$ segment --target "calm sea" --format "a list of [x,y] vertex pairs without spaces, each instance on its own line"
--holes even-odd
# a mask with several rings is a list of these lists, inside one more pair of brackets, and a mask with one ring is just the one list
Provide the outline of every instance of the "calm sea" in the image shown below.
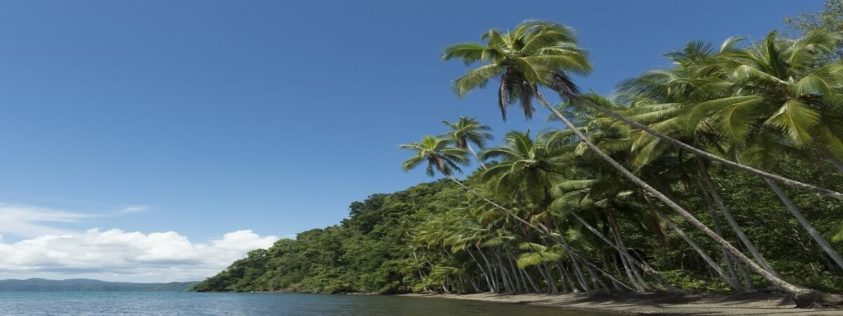
[[587,313],[542,307],[440,299],[385,296],[359,296],[295,294],[218,293],[164,292],[0,292],[0,315],[274,315],[425,315],[476,315],[571,316],[576,315],[591,316],[604,315],[599,313]]

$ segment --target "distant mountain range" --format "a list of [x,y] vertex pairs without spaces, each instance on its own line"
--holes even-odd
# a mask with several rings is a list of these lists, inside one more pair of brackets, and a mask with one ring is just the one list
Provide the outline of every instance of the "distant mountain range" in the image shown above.
[[188,291],[196,282],[145,283],[115,282],[111,282],[89,279],[80,279],[52,280],[36,278],[21,280],[14,279],[0,280],[0,291],[102,291]]

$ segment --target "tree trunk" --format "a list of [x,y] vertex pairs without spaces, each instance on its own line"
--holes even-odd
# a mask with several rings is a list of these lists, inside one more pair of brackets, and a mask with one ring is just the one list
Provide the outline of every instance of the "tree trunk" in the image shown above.
[[506,290],[509,293],[514,293],[515,291],[513,287],[513,282],[501,258],[500,250],[493,248],[493,253],[497,262],[497,265]]
[[540,288],[535,282],[529,272],[526,269],[522,269],[523,272],[525,276],[529,283],[536,293],[540,292],[541,291]]
[[590,292],[590,289],[582,273],[582,270],[579,264],[574,256],[571,256],[570,259],[574,272],[574,274],[581,288],[586,292]]
[[506,254],[510,261],[515,264],[515,269],[520,275],[525,288],[525,292],[529,291],[529,288],[527,288],[527,282],[533,288],[534,292],[540,292],[540,290],[537,285],[536,285],[527,271],[517,266],[517,261],[514,255],[507,249]]
[[[518,216],[514,212],[491,200],[467,186],[452,176],[447,176],[448,179],[454,182],[474,195],[482,199],[482,200],[499,209],[511,216],[519,222],[527,226],[537,230],[550,236],[556,238],[557,236],[552,233],[548,228],[541,224],[537,225],[529,222]],[[633,289],[619,280],[615,279],[612,275],[607,272],[592,265],[590,262],[584,261],[584,263],[591,265],[607,277],[622,285],[631,291]],[[563,247],[573,256],[577,256],[576,251],[569,245],[565,242],[564,238],[560,238],[560,241]],[[483,255],[482,250],[479,254]]]
[[[563,247],[568,252],[571,259],[578,257],[582,258],[574,249],[563,237],[559,236],[554,236],[550,230],[547,227],[540,223],[541,230],[552,237],[559,237],[560,243]],[[598,267],[589,261],[584,259],[582,263],[593,268],[608,278],[615,282],[617,282],[625,288],[631,291],[634,289],[628,285],[627,285],[616,278],[610,273]]]
[[694,251],[698,253],[701,258],[733,289],[740,289],[741,285],[734,279],[728,277],[720,265],[714,260],[692,239],[674,222],[665,216],[662,215],[664,221],[668,223],[676,232]]
[[486,264],[490,274],[492,289],[491,287],[492,292],[498,292],[498,286],[495,273],[493,268],[488,259],[482,251],[482,250],[479,246],[475,245],[476,248],[481,256],[481,257]]
[[477,284],[477,283],[474,279],[474,278],[469,277],[468,280],[469,284],[472,286],[474,293],[478,293],[482,291],[480,289]]
[[557,293],[557,289],[554,282],[553,278],[549,271],[549,269],[546,265],[542,263],[543,264],[536,265],[536,267],[542,275],[544,277],[546,286],[547,287],[546,292],[552,294],[553,294]]
[[627,250],[620,247],[606,237],[605,235],[589,224],[586,221],[576,214],[572,212],[568,213],[576,218],[588,230],[600,238],[600,239],[613,248],[622,256],[626,256],[627,260],[639,266],[644,272],[649,273],[654,275],[658,275],[658,272],[656,271],[650,266],[646,262],[642,262],[635,258],[630,255]]
[[770,273],[743,254],[726,240],[721,237],[697,219],[689,212],[657,190],[645,182],[614,160],[600,149],[569,120],[563,115],[549,104],[545,98],[537,91],[537,96],[541,103],[564,123],[569,130],[570,130],[600,158],[617,170],[626,178],[649,193],[653,195],[684,218],[695,227],[724,247],[737,258],[763,277],[775,286],[797,297],[804,296],[815,291],[794,285]]
[[787,178],[782,176],[761,170],[726,159],[699,149],[666,135],[652,129],[645,125],[624,116],[611,110],[605,108],[577,95],[564,94],[559,90],[555,90],[573,102],[584,105],[630,125],[641,130],[683,150],[696,154],[709,160],[716,161],[725,165],[749,172],[763,177],[772,179],[786,185],[814,191],[839,200],[843,200],[843,193],[838,192]]
[[480,270],[488,286],[490,292],[494,292],[494,287],[491,282],[488,274],[484,269],[482,265],[473,254],[470,249],[466,249],[469,254]]
[[703,182],[715,204],[733,231],[741,242],[761,266],[772,274],[778,276],[778,274],[772,266],[768,262],[763,255],[759,252],[755,246],[740,227],[723,201],[714,182],[711,177],[705,162],[701,158],[697,158],[701,172]]
[[[727,252],[724,248],[718,245],[718,248],[721,253],[729,280],[727,280],[727,284],[739,284],[737,275],[734,268],[734,259],[732,255]],[[719,219],[716,212],[714,211],[711,199],[709,195],[699,182],[697,181],[698,186],[702,189],[702,193],[706,204],[706,209],[711,217],[715,232],[719,235],[724,236]],[[743,287],[732,287],[734,290],[743,292],[747,290]]]
[[523,276],[517,266],[517,262],[515,260],[508,249],[504,248],[504,252],[505,256],[504,259],[508,264],[510,268],[511,273],[513,274],[516,281],[517,288],[519,292],[527,292],[527,286],[526,282],[523,277]]
[[475,158],[483,169],[488,169],[487,167],[476,152],[474,150],[470,144],[466,143],[466,147]]
[[[578,291],[574,283],[572,278],[569,273],[567,268],[560,266],[561,273],[562,273],[565,280],[562,281],[564,287],[565,283],[563,282],[567,281],[568,285],[571,289],[570,292],[578,292]],[[569,292],[566,287],[565,292]]]
[[778,185],[777,183],[764,177],[764,180],[790,212],[808,233],[840,268],[843,268],[843,258],[813,226],[804,216],[799,209],[787,196]]
[[594,272],[592,268],[588,267],[586,267],[592,281],[592,284],[596,290],[596,291],[600,291],[609,292],[610,290],[603,280]]
[[747,292],[751,292],[754,291],[751,274],[747,267],[736,263],[736,268],[741,272],[740,276],[744,286]]
[[612,230],[615,239],[618,247],[620,247],[626,255],[621,257],[621,261],[628,275],[630,275],[630,281],[634,285],[639,288],[640,291],[644,291],[649,290],[649,287],[633,265],[629,260],[630,256],[624,244],[620,234],[620,229],[615,220],[612,214],[608,214],[607,218]]

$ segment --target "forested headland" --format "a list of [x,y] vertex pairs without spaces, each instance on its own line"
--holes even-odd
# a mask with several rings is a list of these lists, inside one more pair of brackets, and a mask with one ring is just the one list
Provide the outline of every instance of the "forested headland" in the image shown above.
[[[494,131],[471,117],[448,121],[417,142],[400,146],[411,154],[403,169],[424,168],[428,174],[442,179],[390,194],[378,194],[351,204],[349,217],[339,225],[300,233],[295,239],[280,240],[269,249],[257,249],[222,272],[193,287],[199,291],[375,292],[380,293],[431,292],[563,293],[574,292],[742,292],[774,290],[792,294],[801,305],[842,303],[843,286],[843,101],[843,1],[828,1],[826,11],[788,18],[789,32],[772,32],[756,42],[733,36],[720,43],[692,42],[666,55],[673,67],[653,70],[620,83],[612,96],[587,93],[573,81],[593,69],[572,28],[550,21],[526,21],[505,32],[493,29],[481,34],[479,42],[456,44],[445,49],[442,58],[463,61],[469,70],[453,84],[458,96],[483,88],[494,89],[499,101],[488,106],[506,119],[516,107],[526,116],[559,121],[558,128],[541,131]],[[495,136],[502,140],[498,146],[487,146]]]

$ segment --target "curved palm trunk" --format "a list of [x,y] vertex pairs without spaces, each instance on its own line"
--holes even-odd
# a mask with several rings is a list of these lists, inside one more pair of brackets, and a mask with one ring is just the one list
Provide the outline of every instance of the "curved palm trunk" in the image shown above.
[[617,170],[627,179],[654,196],[676,212],[694,226],[723,247],[742,262],[748,266],[755,272],[759,274],[775,286],[797,297],[816,292],[790,283],[770,273],[742,253],[736,248],[692,215],[692,214],[628,170],[609,156],[598,147],[585,135],[568,119],[557,110],[550,105],[541,93],[537,91],[537,96],[542,105],[548,109],[564,123],[569,130],[570,130],[600,158]]
[[[547,227],[540,223],[537,225],[529,222],[518,216],[517,214],[501,205],[487,198],[478,192],[467,186],[452,176],[446,174],[446,177],[474,195],[480,198],[487,203],[505,212],[521,223],[546,234],[552,237],[557,237]],[[632,288],[614,277],[609,273],[586,260],[583,260],[583,263],[592,267],[609,279],[620,284],[627,289],[632,290]],[[561,246],[570,253],[572,257],[577,256],[581,256],[564,240],[566,239],[560,237]]]
[[775,270],[749,239],[733,217],[730,211],[726,206],[718,192],[715,183],[711,178],[707,167],[702,159],[698,157],[698,162],[701,172],[703,181],[709,194],[714,201],[718,209],[741,242],[760,265],[766,270],[775,275],[778,275]]
[[469,249],[466,250],[475,263],[480,271],[486,282],[490,292],[494,294],[494,287],[492,283],[488,274],[480,262],[474,255],[469,248]]
[[[540,273],[544,278],[546,282],[546,292],[550,294],[555,294],[559,292],[555,284],[553,276],[550,274],[549,269],[551,269],[544,264],[541,264],[536,266],[536,267]],[[575,291],[579,291],[576,288]]]
[[495,275],[494,270],[491,264],[488,259],[485,255],[482,250],[479,246],[475,244],[475,247],[485,263],[490,274],[491,282],[491,286],[490,290],[493,292],[498,292],[497,276]]
[[826,252],[839,267],[843,268],[843,258],[813,226],[804,216],[797,206],[792,202],[778,185],[773,181],[765,177],[764,180],[800,224],[819,245],[824,252]]
[[[663,218],[687,244],[691,246],[694,251],[698,253],[709,266],[733,289],[740,290],[741,286],[734,278],[727,275],[717,262],[710,257],[702,248],[681,229],[678,225],[668,218],[662,216]],[[661,217],[660,211],[659,213]]]
[[[633,291],[635,290],[630,286],[614,277],[612,274],[598,267],[594,264],[587,260],[583,259],[582,262],[585,265],[595,269],[609,279],[617,283],[628,290]],[[560,243],[566,251],[568,251],[572,260],[578,257],[583,258],[582,256],[577,253],[574,249],[563,237],[559,236]],[[539,223],[540,230],[543,230],[547,235],[553,236],[551,230],[541,223]]]
[[626,247],[622,240],[620,232],[620,228],[616,221],[610,212],[607,217],[609,223],[612,229],[612,231],[618,247],[622,248],[626,252],[627,256],[622,256],[621,259],[622,263],[627,267],[627,273],[631,272],[633,277],[631,281],[634,284],[636,284],[644,290],[649,290],[649,287],[637,269],[633,265],[630,261],[631,255],[626,251]]
[[[721,236],[724,236],[721,224],[716,213],[713,208],[711,198],[703,187],[703,195],[705,202],[706,209],[709,214],[711,218],[715,233]],[[726,267],[726,271],[729,277],[737,282],[738,277],[734,268],[735,264],[734,260],[735,261],[734,257],[721,247],[718,246],[725,265]],[[741,288],[733,288],[733,289],[741,291],[745,291],[747,289]],[[699,184],[699,182],[698,185],[703,186]]]
[[[597,236],[608,245],[618,252],[624,271],[632,284],[636,287],[638,291],[644,291],[648,287],[642,276],[639,275],[634,269],[636,265],[641,268],[641,270],[652,275],[660,281],[658,273],[650,266],[645,262],[640,261],[629,254],[625,247],[620,240],[613,242],[579,216],[574,213],[569,214],[573,216],[588,230]],[[613,238],[619,239],[619,235],[615,234]],[[635,273],[634,277],[631,273]]]
[[509,272],[506,270],[506,266],[503,263],[499,249],[496,247],[491,249],[493,254],[494,254],[495,258],[494,258],[497,262],[497,266],[505,289],[507,293],[513,293],[517,291],[515,291],[514,282],[511,277]]
[[[564,279],[560,281],[563,287],[563,292],[579,292],[574,283],[572,278],[569,273],[567,268],[561,265],[559,267],[560,271],[561,269],[561,274]],[[566,282],[567,280],[567,284],[566,286]]]
[[506,249],[506,254],[510,262],[515,264],[514,268],[521,277],[523,283],[524,281],[524,287],[528,290],[527,286],[527,282],[529,282],[529,285],[533,288],[534,292],[541,292],[537,286],[530,276],[528,272],[524,269],[517,267],[517,259],[514,257],[509,249]]
[[569,258],[573,268],[574,272],[574,273],[581,288],[586,292],[591,292],[591,290],[586,281],[581,268],[576,257],[573,256]]
[[479,156],[475,151],[470,144],[466,144],[466,149],[470,150],[469,151],[475,158],[483,169],[488,169],[484,162],[481,160]]
[[775,180],[786,185],[814,191],[821,193],[827,196],[835,198],[839,200],[843,200],[843,193],[838,192],[798,181],[732,161],[707,152],[680,141],[674,138],[656,131],[649,127],[643,124],[626,117],[614,111],[605,108],[577,95],[565,94],[560,93],[571,100],[607,115],[644,131],[672,145],[710,160],[718,162],[728,166],[742,170],[761,176]]
[[579,216],[572,212],[571,211],[570,215],[574,216],[584,227],[598,237],[608,245],[615,249],[621,256],[625,256],[630,262],[635,264],[639,266],[645,273],[649,273],[658,276],[658,272],[645,262],[640,261],[629,254],[625,249],[620,247],[610,240],[602,233],[592,226]]
[[[742,271],[748,275],[748,272],[735,258],[722,247],[718,246],[726,268],[726,271],[730,278],[734,279],[736,282],[740,281],[744,281],[743,287],[734,289],[743,292],[747,292],[751,290],[751,278],[748,277],[744,280],[742,280],[738,274],[738,269],[744,268]],[[711,205],[711,201],[708,201],[707,209],[713,220],[715,231],[718,235],[724,236],[720,221],[716,219],[717,215]],[[767,270],[774,274],[779,275],[774,271]],[[762,265],[765,269],[768,267]],[[710,198],[706,199],[710,200]]]

